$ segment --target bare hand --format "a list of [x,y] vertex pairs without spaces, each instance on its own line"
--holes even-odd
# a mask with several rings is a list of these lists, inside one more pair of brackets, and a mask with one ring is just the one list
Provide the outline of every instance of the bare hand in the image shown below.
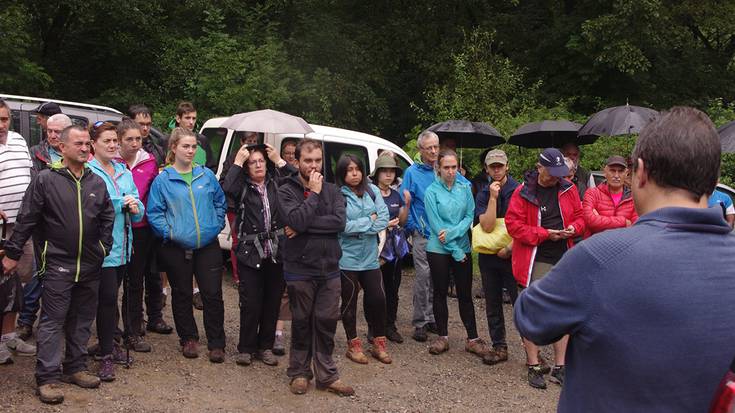
[[16,269],[18,262],[18,261],[11,259],[7,256],[2,259],[2,263],[4,271],[4,274],[7,275],[11,274]]
[[592,213],[593,211],[594,215],[598,215],[599,217],[599,214],[597,210],[595,209],[593,209]]
[[126,195],[124,198],[124,205],[127,205],[131,214],[137,215],[140,212],[138,203],[134,197],[130,195]]
[[234,163],[235,164],[241,167],[244,165],[245,161],[249,158],[250,154],[250,151],[248,150],[246,145],[243,145],[238,151],[235,158]]
[[279,153],[272,145],[265,143],[266,148],[266,152],[268,157],[274,164],[278,165],[282,159],[281,158]]
[[285,226],[284,228],[284,232],[287,237],[288,238],[290,239],[295,237],[299,234],[298,233],[288,226]]
[[499,181],[495,181],[489,185],[489,191],[491,200],[492,199],[497,199],[499,192],[501,188],[501,185]]
[[396,227],[399,225],[399,218],[396,217],[395,219],[389,220],[388,225],[389,228]]
[[445,243],[446,241],[446,235],[447,231],[445,230],[441,230],[438,235],[438,238],[441,243]]
[[497,253],[497,255],[498,257],[502,259],[506,259],[510,258],[511,254],[510,249],[509,251],[507,247],[503,248]]
[[558,241],[564,239],[562,235],[562,231],[556,230],[547,230],[547,231],[549,235],[548,239],[552,241]]
[[322,191],[323,176],[319,172],[313,171],[310,175],[308,186],[309,190],[318,194]]
[[626,227],[630,227],[632,224],[632,222],[630,220],[626,219]]
[[370,217],[372,221],[376,221],[378,218],[378,217],[377,213],[374,213],[370,215]]

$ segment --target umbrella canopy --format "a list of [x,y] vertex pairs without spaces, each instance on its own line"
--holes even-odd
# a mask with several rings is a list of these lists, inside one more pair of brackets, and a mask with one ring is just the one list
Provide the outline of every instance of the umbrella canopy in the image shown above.
[[578,133],[579,138],[594,139],[600,136],[615,136],[637,134],[652,120],[658,115],[658,112],[652,109],[636,106],[627,105],[608,108],[594,114],[582,127]]
[[234,115],[221,124],[222,127],[232,129],[236,131],[247,131],[269,133],[289,133],[306,134],[314,131],[309,124],[301,118],[281,112],[269,109],[261,110],[237,114]]
[[505,140],[499,132],[491,125],[483,122],[473,122],[462,120],[450,120],[437,123],[427,129],[434,132],[442,139],[451,138],[456,141],[457,147],[470,148],[485,148],[505,143]]
[[543,148],[554,147],[559,148],[569,142],[574,142],[578,144],[592,143],[584,140],[577,139],[577,135],[578,131],[582,125],[578,123],[572,122],[565,120],[543,120],[543,121],[527,123],[514,132],[507,143],[528,148]]
[[717,130],[721,140],[721,148],[723,153],[735,153],[735,120],[722,126]]

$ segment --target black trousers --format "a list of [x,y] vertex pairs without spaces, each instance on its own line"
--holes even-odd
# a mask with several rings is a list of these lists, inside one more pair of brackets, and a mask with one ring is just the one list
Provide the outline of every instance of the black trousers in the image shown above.
[[114,337],[118,326],[118,294],[120,285],[125,275],[126,265],[114,267],[103,267],[100,272],[99,295],[96,322],[97,333],[101,356],[112,354]]
[[402,277],[402,266],[400,258],[395,260],[387,262],[380,267],[382,276],[386,299],[386,326],[392,328],[396,329],[397,314],[399,299],[399,293]]
[[281,298],[285,287],[282,265],[281,263],[274,263],[268,258],[262,261],[259,269],[249,267],[243,262],[238,262],[239,280],[238,286],[240,309],[240,325],[238,351],[242,353],[253,353],[257,350],[265,350],[272,349],[273,345]]
[[386,303],[385,292],[383,288],[382,275],[379,269],[362,271],[353,271],[345,270],[341,271],[341,295],[342,299],[341,310],[342,321],[348,341],[357,337],[356,324],[356,316],[357,304],[360,288],[364,290],[365,317],[372,332],[375,337],[386,336]]
[[448,336],[448,313],[447,298],[450,270],[455,279],[460,316],[465,327],[468,339],[478,338],[474,306],[472,299],[472,265],[468,254],[465,262],[457,262],[448,254],[442,254],[427,252],[427,256],[434,288],[433,299],[433,309],[436,323],[440,336]]
[[[160,276],[158,272],[151,272],[152,264],[158,243],[149,227],[133,228],[133,251],[128,268],[128,280],[123,295],[123,319],[127,336],[140,335],[143,317],[143,307],[144,287],[145,285],[145,295],[146,309],[149,323],[154,323],[162,318],[162,285]],[[126,307],[129,312],[126,314]]]
[[504,259],[500,258],[496,255],[484,254],[479,254],[479,265],[482,278],[482,284],[485,295],[486,307],[486,314],[490,336],[492,341],[493,347],[507,347],[505,322],[503,308],[503,288],[506,288],[510,295],[513,306],[518,295],[518,291],[515,280],[512,273],[512,265],[510,259]]
[[191,258],[187,258],[185,249],[171,243],[161,245],[158,256],[159,263],[166,272],[171,286],[172,308],[176,330],[182,344],[186,341],[199,339],[198,329],[193,314],[192,300],[193,296],[192,285],[192,275],[196,278],[203,302],[203,312],[204,326],[208,342],[208,349],[225,349],[224,314],[224,305],[222,295],[222,255],[217,240],[201,248],[192,251]]

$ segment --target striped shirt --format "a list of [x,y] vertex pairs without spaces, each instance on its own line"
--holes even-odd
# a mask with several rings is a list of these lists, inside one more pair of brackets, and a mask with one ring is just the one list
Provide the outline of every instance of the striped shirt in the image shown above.
[[17,133],[9,131],[7,139],[5,144],[0,144],[0,210],[4,211],[8,218],[7,223],[14,223],[18,214],[23,197],[31,180],[31,170],[32,164],[25,139]]

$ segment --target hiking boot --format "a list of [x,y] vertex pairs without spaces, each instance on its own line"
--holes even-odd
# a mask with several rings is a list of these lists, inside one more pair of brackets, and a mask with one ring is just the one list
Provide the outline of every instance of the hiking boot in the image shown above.
[[539,389],[546,389],[547,386],[543,375],[542,369],[540,365],[528,365],[528,382],[530,386]]
[[174,328],[167,324],[162,318],[153,322],[149,322],[146,327],[147,330],[153,332],[164,335],[171,334]]
[[434,334],[439,335],[439,331],[437,326],[436,323],[432,322],[431,323],[427,323],[425,327],[428,332]]
[[197,292],[193,294],[193,305],[195,309],[199,310],[203,310],[203,303],[200,292]]
[[211,350],[210,349],[208,356],[210,362],[215,363],[223,363],[225,359],[225,354],[223,349],[216,348]]
[[57,383],[50,383],[48,384],[40,385],[37,389],[36,393],[41,401],[48,404],[56,404],[64,402],[64,395]]
[[10,351],[5,345],[5,343],[0,343],[0,365],[8,364],[12,364],[14,361],[12,357],[12,353]]
[[85,388],[95,388],[99,387],[100,383],[100,378],[85,371],[80,371],[70,375],[62,375],[61,380],[66,383],[74,384],[80,387]]
[[501,346],[497,346],[499,347],[495,347],[483,356],[483,363],[489,365],[494,365],[508,360],[508,351],[507,347]]
[[539,353],[538,357],[538,361],[541,368],[542,373],[545,374],[549,374],[551,370],[551,368],[543,357]]
[[145,342],[143,338],[139,336],[131,336],[126,340],[125,347],[132,350],[136,352],[152,352],[152,347],[149,343]]
[[103,357],[100,363],[100,367],[98,372],[98,376],[100,380],[106,382],[110,382],[115,380],[115,365],[113,360],[112,355],[108,355]]
[[235,361],[236,361],[236,365],[247,366],[251,365],[252,361],[252,355],[249,353],[239,353],[236,357]]
[[197,358],[199,354],[198,343],[196,340],[186,340],[182,346],[182,354],[187,358]]
[[[32,326],[23,324],[19,324],[16,329],[16,333],[19,338],[24,341],[25,341],[29,340],[32,336],[32,330],[33,332]],[[63,399],[63,394],[62,396],[62,401]]]
[[359,338],[355,338],[348,341],[348,349],[346,353],[346,357],[355,362],[359,364],[368,364],[368,359],[363,351],[361,342]]
[[309,380],[304,377],[296,377],[291,380],[289,387],[290,391],[294,394],[300,395],[305,394],[308,390],[309,384]]
[[565,377],[565,366],[561,365],[563,366],[556,366],[551,370],[550,381],[560,385],[563,385]]
[[382,363],[387,364],[392,364],[392,359],[387,352],[386,345],[386,336],[380,337],[374,337],[372,346],[370,350],[371,355],[375,358]]
[[273,354],[278,355],[280,356],[285,355],[285,339],[283,335],[283,334],[279,335],[276,335],[275,338],[273,348],[272,350]]
[[328,385],[324,386],[318,386],[319,389],[334,393],[340,396],[352,396],[355,394],[354,389],[350,386],[345,384],[338,379],[334,382]]
[[127,357],[127,351],[123,350],[121,346],[116,343],[114,345],[113,343],[112,359],[115,364],[124,365],[129,365],[133,363],[133,356]]
[[16,336],[16,337],[6,341],[3,343],[9,350],[13,351],[16,355],[21,356],[36,356],[36,346],[27,343],[23,340]]
[[478,356],[482,358],[490,351],[489,348],[484,340],[480,338],[472,340],[468,339],[466,340],[465,351],[469,352]]
[[427,331],[426,326],[421,326],[423,327],[416,327],[412,336],[413,339],[418,342],[426,342],[428,339]]
[[448,339],[440,336],[433,341],[429,347],[429,354],[437,355],[446,352],[449,348]]
[[277,366],[278,364],[278,360],[270,349],[266,349],[268,350],[263,350],[258,352],[257,354],[257,358],[261,360],[264,364],[271,366]]
[[404,340],[402,336],[397,330],[395,327],[389,327],[386,332],[386,336],[389,341],[396,343],[403,343]]

